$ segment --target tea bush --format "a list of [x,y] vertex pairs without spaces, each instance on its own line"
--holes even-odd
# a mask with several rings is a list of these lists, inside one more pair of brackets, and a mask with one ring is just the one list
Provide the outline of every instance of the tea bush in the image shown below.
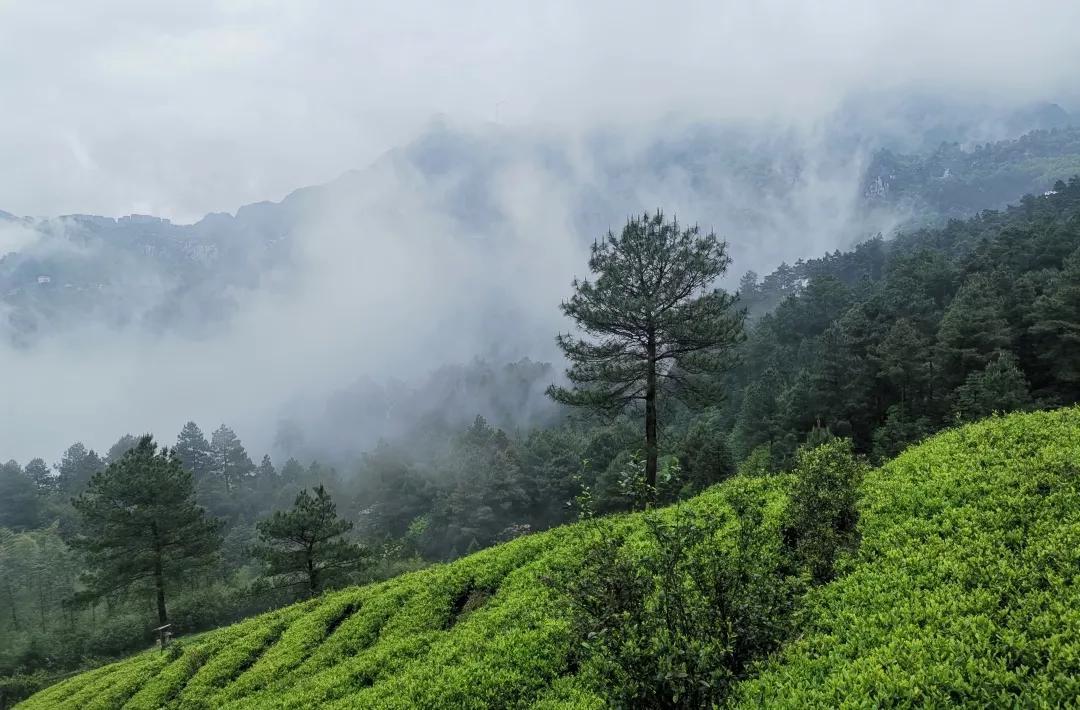
[[[341,591],[181,641],[173,653],[152,651],[69,678],[30,697],[24,708],[521,708],[581,710],[609,707],[619,670],[582,625],[565,583],[609,566],[645,580],[641,604],[651,610],[677,587],[654,579],[665,564],[673,565],[691,593],[714,576],[755,592],[737,597],[757,606],[725,615],[730,630],[694,628],[694,648],[705,654],[699,668],[716,674],[725,691],[708,696],[707,702],[742,707],[968,706],[973,707],[1068,706],[1080,693],[1080,409],[996,417],[938,435],[869,472],[834,448],[808,453],[795,474],[735,476],[678,507],[602,518],[525,536],[455,561],[368,586]],[[859,480],[854,527],[842,482]],[[668,671],[675,680],[690,659],[672,655]],[[710,609],[685,606],[691,620],[709,619]],[[672,537],[680,525],[694,528],[679,541]],[[670,707],[689,703],[689,691]]]

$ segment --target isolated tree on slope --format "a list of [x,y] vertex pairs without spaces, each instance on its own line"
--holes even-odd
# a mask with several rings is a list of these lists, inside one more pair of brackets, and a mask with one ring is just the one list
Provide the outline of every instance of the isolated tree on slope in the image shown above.
[[741,340],[744,314],[733,309],[735,298],[711,287],[731,263],[725,244],[712,233],[702,236],[696,226],[685,230],[675,221],[667,222],[660,212],[631,219],[617,238],[611,231],[602,241],[593,244],[589,267],[596,280],[574,280],[575,294],[561,305],[564,313],[574,319],[587,337],[560,334],[556,340],[572,364],[567,373],[573,388],[550,387],[548,393],[559,402],[612,412],[643,403],[646,450],[645,480],[655,489],[658,464],[658,399],[663,391],[692,391],[732,363],[732,348]]
[[277,511],[257,524],[261,544],[254,551],[266,564],[266,577],[274,586],[300,586],[304,596],[314,596],[344,572],[364,565],[369,553],[361,546],[344,539],[344,535],[352,529],[353,523],[339,518],[336,513],[336,506],[321,484],[313,490],[314,496],[303,490],[296,498],[293,508],[288,511]]
[[166,603],[167,584],[172,580],[188,576],[191,571],[212,564],[221,543],[217,522],[207,518],[203,510],[195,504],[192,476],[167,449],[159,450],[150,436],[145,436],[119,460],[93,476],[85,493],[74,501],[75,508],[81,514],[83,535],[73,540],[73,546],[86,552],[90,570],[84,577],[88,598],[100,598],[141,583],[150,583],[155,592],[158,618],[160,625],[168,623]]

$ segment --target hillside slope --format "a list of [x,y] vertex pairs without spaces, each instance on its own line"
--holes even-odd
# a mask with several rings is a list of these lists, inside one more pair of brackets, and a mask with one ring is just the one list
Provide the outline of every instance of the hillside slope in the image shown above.
[[1060,707],[1072,705],[1080,695],[1080,409],[1071,409],[995,418],[945,433],[907,451],[868,477],[864,484],[861,522],[862,542],[857,562],[846,576],[812,593],[801,637],[740,688],[739,699],[747,706],[791,707],[886,706]]
[[[1080,408],[996,418],[939,435],[868,475],[862,489],[859,554],[844,564],[843,577],[810,593],[801,615],[801,635],[736,689],[733,702],[747,706],[831,707],[843,704],[1055,705],[1080,695],[1080,480],[1076,469],[1080,447]],[[568,613],[546,580],[554,571],[572,569],[595,536],[620,536],[629,554],[640,554],[641,515],[626,515],[531,535],[450,563],[374,585],[341,591],[179,643],[168,653],[150,652],[71,678],[25,701],[23,708],[505,707],[590,708],[603,705],[570,661],[575,644]],[[778,540],[792,477],[735,478],[683,506],[708,515],[715,545],[733,549],[742,532],[731,506],[753,500],[762,512],[750,534],[761,540]]]

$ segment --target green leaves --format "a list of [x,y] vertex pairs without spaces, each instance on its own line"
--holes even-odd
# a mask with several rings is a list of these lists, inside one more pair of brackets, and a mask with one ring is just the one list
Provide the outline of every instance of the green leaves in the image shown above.
[[259,522],[257,527],[261,544],[252,551],[266,563],[266,582],[272,587],[285,586],[299,587],[303,596],[314,595],[341,578],[344,573],[367,564],[370,553],[365,547],[342,538],[353,528],[353,523],[337,517],[336,507],[324,487],[320,485],[313,490],[314,496],[304,489],[297,497],[290,511],[275,511],[270,517]]
[[84,576],[88,596],[95,599],[142,583],[153,584],[159,593],[158,611],[160,623],[165,623],[164,595],[167,582],[212,564],[221,542],[218,522],[207,519],[203,510],[195,505],[192,476],[167,449],[158,450],[150,436],[143,436],[137,445],[106,469],[93,475],[85,493],[72,502],[82,519],[82,535],[72,540],[72,546],[85,552],[92,570]]
[[1080,446],[1080,409],[994,418],[940,435],[866,475],[859,501],[861,544],[845,575],[812,593],[802,621],[802,636],[737,690],[740,704],[747,707],[826,708],[854,702],[872,706],[1057,707],[1075,702],[1080,660],[1080,599],[1075,582],[1080,561],[1080,481],[1075,462]]
[[617,409],[632,400],[644,398],[648,369],[658,367],[660,376],[686,384],[693,375],[720,371],[731,364],[731,347],[741,338],[742,314],[732,310],[735,298],[721,291],[709,289],[730,263],[725,244],[712,233],[702,236],[697,226],[685,229],[659,212],[631,219],[618,237],[611,233],[593,245],[589,266],[596,279],[574,281],[575,294],[561,306],[564,313],[573,319],[589,338],[560,334],[556,340],[572,362],[568,375],[576,389],[554,387],[549,391],[557,400],[579,406]]
[[[828,708],[842,706],[1067,707],[1080,691],[1080,469],[1080,409],[999,417],[940,434],[877,470],[866,471],[842,439],[800,453],[796,474],[733,477],[678,507],[606,517],[519,538],[467,557],[376,584],[337,592],[185,641],[179,659],[152,652],[72,678],[27,700],[26,709],[78,707],[96,700],[105,707],[160,708],[482,708],[597,709],[662,688],[650,698],[663,707],[703,707],[727,691],[730,707]],[[797,562],[831,559],[842,573],[810,590]],[[859,548],[852,551],[850,512],[858,510]],[[794,522],[799,529],[792,555],[782,532]],[[576,609],[583,603],[590,609],[583,622]],[[576,591],[571,602],[560,590]]]

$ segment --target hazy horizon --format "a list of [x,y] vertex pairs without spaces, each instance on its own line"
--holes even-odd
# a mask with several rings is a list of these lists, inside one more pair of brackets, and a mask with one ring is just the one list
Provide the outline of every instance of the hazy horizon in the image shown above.
[[[332,185],[298,208],[284,259],[219,288],[229,311],[197,333],[149,326],[162,309],[186,307],[180,275],[137,262],[108,276],[124,318],[85,317],[21,347],[0,343],[6,404],[0,412],[0,458],[56,457],[73,440],[104,448],[124,432],[151,431],[169,444],[188,418],[208,428],[230,422],[254,452],[270,448],[275,424],[300,399],[308,410],[361,379],[422,378],[440,366],[483,358],[556,360],[553,333],[568,326],[557,309],[573,278],[585,274],[587,243],[635,212],[660,208],[728,238],[735,260],[729,276],[842,247],[902,220],[903,214],[859,214],[861,169],[881,141],[920,147],[938,123],[956,123],[971,142],[1013,137],[1000,117],[1042,101],[1077,107],[1072,71],[1080,65],[1080,5],[1031,3],[1020,16],[1005,4],[917,2],[887,8],[846,1],[811,8],[799,3],[690,3],[655,8],[643,3],[517,5],[505,3],[292,4],[221,0],[165,8],[124,0],[81,5],[0,0],[0,61],[19,70],[0,73],[0,96],[17,109],[0,112],[0,209],[21,216],[148,214],[186,224],[315,185]],[[100,245],[49,238],[20,223],[0,230],[0,249],[31,260],[90,259]],[[770,193],[744,176],[759,169],[782,188]],[[741,150],[763,162],[726,171]],[[703,145],[724,148],[702,159]]]

